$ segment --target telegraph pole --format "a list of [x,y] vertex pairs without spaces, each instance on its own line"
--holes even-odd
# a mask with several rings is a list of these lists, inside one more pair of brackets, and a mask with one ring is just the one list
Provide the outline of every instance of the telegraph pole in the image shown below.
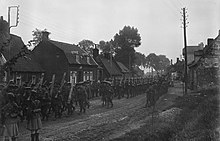
[[188,81],[187,74],[187,46],[186,31],[186,23],[187,25],[186,20],[187,20],[186,17],[186,8],[182,8],[183,12],[183,16],[182,14],[183,18],[183,26],[184,40],[184,52],[185,56],[184,54],[185,59],[184,72],[185,70],[184,75],[185,87],[185,91],[184,91],[186,96],[187,92],[187,85]]

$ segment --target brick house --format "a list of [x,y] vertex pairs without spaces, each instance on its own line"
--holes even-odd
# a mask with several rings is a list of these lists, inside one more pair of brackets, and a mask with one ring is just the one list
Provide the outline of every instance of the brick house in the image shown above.
[[32,51],[33,54],[37,62],[41,65],[44,70],[45,68],[45,78],[49,83],[51,80],[54,73],[56,76],[56,82],[60,82],[63,76],[64,72],[66,73],[66,81],[68,81],[76,83],[82,81],[91,80],[95,80],[99,77],[97,75],[98,65],[91,56],[90,56],[83,50],[77,46],[76,45],[67,43],[50,40],[48,37],[50,33],[48,32],[43,32],[43,35],[42,40]]

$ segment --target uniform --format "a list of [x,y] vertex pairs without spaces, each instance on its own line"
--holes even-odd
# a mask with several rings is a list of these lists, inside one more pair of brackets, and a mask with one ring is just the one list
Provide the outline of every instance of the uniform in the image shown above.
[[7,94],[9,95],[9,102],[1,108],[1,121],[3,126],[2,135],[3,137],[11,139],[12,141],[16,141],[18,137],[18,126],[17,124],[19,120],[18,116],[20,115],[20,109],[17,104],[13,101],[14,95],[11,93]]
[[38,131],[42,128],[42,124],[40,114],[41,111],[40,106],[40,101],[38,100],[34,100],[33,102],[32,100],[28,108],[28,116],[27,129],[31,131],[31,141],[39,141],[39,135]]

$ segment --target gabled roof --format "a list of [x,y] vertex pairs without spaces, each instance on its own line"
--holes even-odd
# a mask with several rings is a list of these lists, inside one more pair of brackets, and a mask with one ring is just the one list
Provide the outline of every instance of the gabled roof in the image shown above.
[[208,53],[209,50],[212,49],[213,46],[218,39],[220,40],[220,33],[216,38],[211,41],[211,43],[210,43],[204,47],[202,51],[203,51],[203,52],[199,58],[198,60],[195,60],[187,66],[192,67],[198,65],[201,61],[202,58],[206,58],[205,57]]
[[[56,41],[50,40],[48,40],[48,41],[56,46],[62,50],[63,50],[67,58],[69,63],[72,64],[78,64],[89,65],[93,65],[97,66],[98,65],[95,61],[91,56],[87,55],[87,52],[86,52],[77,46],[73,44],[70,44]],[[77,53],[79,56],[79,62],[76,61],[76,57]],[[91,58],[89,60],[89,64],[87,61],[87,57]]]
[[[23,57],[18,59],[16,63],[12,67],[12,71],[25,72],[44,72],[44,71],[40,65],[35,61],[31,55],[27,55],[27,59]],[[7,61],[8,60],[9,60],[21,51],[21,49],[25,46],[22,40],[19,36],[13,35],[11,33],[10,37],[11,36],[10,42],[8,46],[4,48],[3,55]]]
[[130,72],[128,68],[123,64],[122,63],[117,61],[117,63],[119,67],[120,68],[122,73],[129,73]]
[[105,68],[108,72],[109,74],[114,76],[118,76],[122,75],[122,74],[118,68],[117,67],[117,66],[114,61],[110,61],[110,60],[103,57],[100,57],[100,61],[101,61]]

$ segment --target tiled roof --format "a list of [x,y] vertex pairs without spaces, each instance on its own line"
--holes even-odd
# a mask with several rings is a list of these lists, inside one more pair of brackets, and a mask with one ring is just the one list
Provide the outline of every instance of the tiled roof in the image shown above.
[[[70,44],[56,41],[50,40],[48,41],[50,42],[59,48],[63,50],[70,64],[77,64],[92,65],[98,65],[91,56],[88,56],[86,52],[77,46],[73,44]],[[76,61],[76,54],[80,55],[79,56],[79,62]],[[89,60],[89,64],[87,61],[87,55],[90,59]]]
[[[40,65],[35,61],[31,55],[29,55],[28,54],[27,59],[23,57],[18,59],[16,63],[12,67],[12,71],[27,72],[44,72],[44,71]],[[19,36],[13,35],[11,33],[11,37],[10,41],[9,46],[5,47],[3,53],[3,54],[6,59],[7,60],[11,59],[11,58],[20,52],[20,51],[24,46],[24,44],[22,40]]]
[[122,75],[118,68],[117,67],[117,66],[113,60],[111,64],[111,61],[105,58],[100,58],[101,61],[105,68],[108,72],[110,75],[118,75],[116,76]]
[[12,71],[19,72],[43,72],[46,70],[42,69],[42,68],[37,62],[33,60],[33,59],[30,55],[28,56],[26,57],[28,58],[19,58],[17,62],[13,67],[12,65]]
[[117,63],[120,68],[122,73],[129,73],[130,72],[128,68],[125,66],[123,66],[125,65],[120,62],[117,62]]

